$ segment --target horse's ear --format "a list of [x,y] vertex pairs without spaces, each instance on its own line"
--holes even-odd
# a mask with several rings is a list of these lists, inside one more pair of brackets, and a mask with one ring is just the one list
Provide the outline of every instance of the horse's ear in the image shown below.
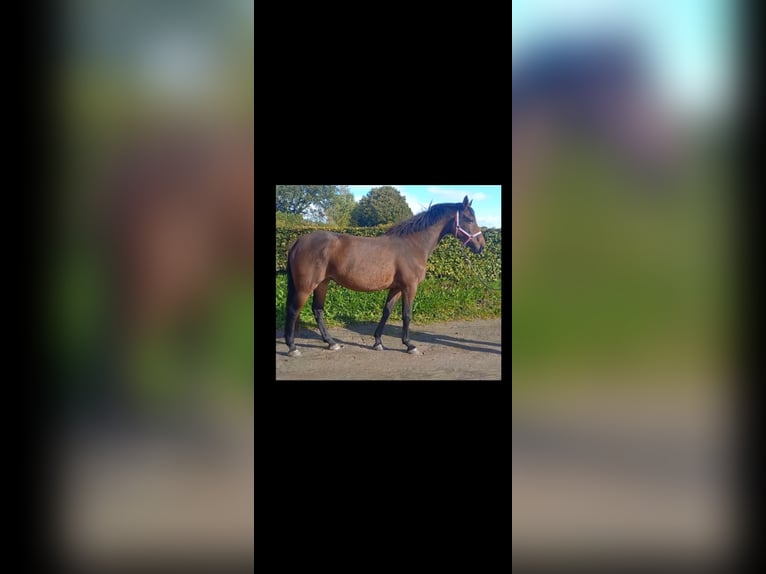
[[472,200],[470,200],[468,206],[469,204],[469,208],[472,204]]
[[469,206],[470,205],[467,194],[464,198],[463,203],[463,207],[465,208]]

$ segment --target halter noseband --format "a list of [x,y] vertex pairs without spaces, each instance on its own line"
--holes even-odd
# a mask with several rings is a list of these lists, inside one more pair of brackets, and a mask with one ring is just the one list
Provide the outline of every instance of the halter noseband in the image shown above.
[[461,227],[459,221],[459,209],[456,213],[456,218],[455,237],[459,238],[458,232],[460,232],[467,237],[466,241],[462,244],[465,246],[474,238],[482,234],[481,230],[476,233],[472,235]]

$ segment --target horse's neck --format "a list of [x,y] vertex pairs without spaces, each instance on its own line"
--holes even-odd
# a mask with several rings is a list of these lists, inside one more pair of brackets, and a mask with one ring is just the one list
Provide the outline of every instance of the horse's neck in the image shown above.
[[527,234],[527,222],[531,205],[534,199],[536,184],[544,168],[557,134],[558,128],[554,117],[543,112],[537,113],[531,112],[514,120],[512,132],[512,164],[511,245],[512,259]]
[[449,233],[448,229],[450,220],[455,216],[452,216],[446,216],[438,222],[423,230],[407,236],[412,244],[414,249],[418,249],[426,261],[444,237]]
[[512,130],[512,160],[514,184],[517,179],[527,187],[535,173],[540,169],[559,134],[560,128],[558,118],[548,108],[538,110],[532,110],[514,119]]

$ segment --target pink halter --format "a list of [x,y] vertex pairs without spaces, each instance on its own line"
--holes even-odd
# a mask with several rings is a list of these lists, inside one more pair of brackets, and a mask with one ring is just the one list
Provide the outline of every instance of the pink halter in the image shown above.
[[455,237],[459,238],[458,231],[468,237],[462,246],[466,246],[468,242],[472,239],[482,234],[481,230],[472,235],[461,227],[459,221],[459,209],[456,213],[456,218]]

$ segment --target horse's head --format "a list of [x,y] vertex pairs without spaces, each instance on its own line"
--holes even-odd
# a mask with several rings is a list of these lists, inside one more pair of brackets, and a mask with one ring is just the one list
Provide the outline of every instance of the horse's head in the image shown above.
[[554,42],[534,52],[514,70],[513,87],[514,163],[529,164],[542,147],[539,141],[552,133],[571,132],[580,140],[593,142],[606,149],[611,158],[631,174],[642,178],[670,175],[680,159],[679,132],[662,102],[647,71],[647,62],[639,46],[626,39],[603,38],[580,43]]
[[472,202],[468,200],[468,196],[465,196],[462,204],[456,204],[456,212],[454,220],[454,231],[455,237],[462,242],[465,247],[467,244],[474,253],[481,253],[486,244],[482,233],[476,221],[476,217],[474,211],[471,206]]
[[576,105],[583,124],[613,155],[612,159],[616,161],[632,175],[644,180],[648,178],[652,181],[672,175],[680,159],[680,131],[663,103],[659,100],[657,92],[646,72],[641,55],[629,44],[617,44],[611,47],[607,46],[592,54],[582,75],[583,80],[575,95]]

